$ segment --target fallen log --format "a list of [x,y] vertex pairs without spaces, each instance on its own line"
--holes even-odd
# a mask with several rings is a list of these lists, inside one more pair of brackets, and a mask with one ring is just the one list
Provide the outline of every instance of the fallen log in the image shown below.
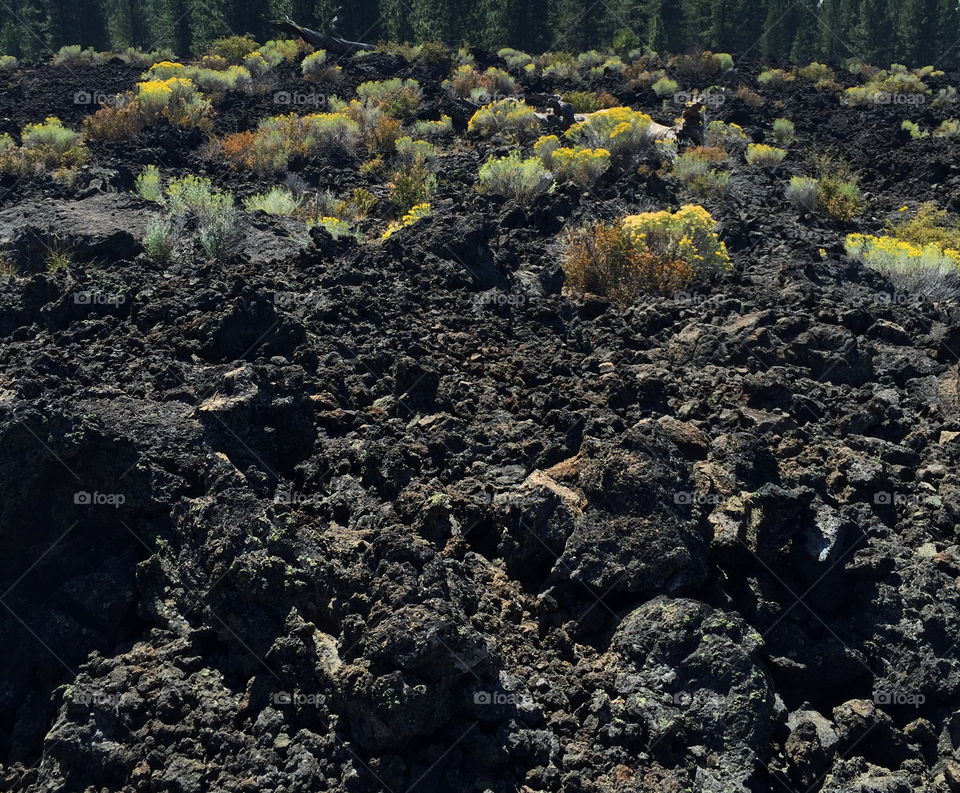
[[375,49],[374,45],[366,43],[349,41],[301,26],[297,24],[288,17],[274,24],[278,29],[294,37],[300,38],[317,49],[321,49],[336,55],[349,55],[357,51],[370,51]]

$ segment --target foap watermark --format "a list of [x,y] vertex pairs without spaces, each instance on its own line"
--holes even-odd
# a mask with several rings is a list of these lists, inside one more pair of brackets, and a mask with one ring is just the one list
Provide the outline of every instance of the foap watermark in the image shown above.
[[118,293],[109,293],[96,291],[85,290],[73,293],[73,300],[76,305],[96,305],[119,306],[126,303],[126,296]]
[[715,506],[721,504],[724,498],[717,494],[701,493],[694,491],[675,491],[673,495],[673,502],[677,505],[698,505]]
[[283,106],[296,107],[304,107],[323,108],[327,107],[329,100],[327,95],[315,92],[293,91],[282,90],[274,92],[273,99],[274,104]]
[[721,93],[690,91],[678,91],[673,94],[673,100],[675,104],[682,105],[692,102],[697,102],[702,104],[709,109],[716,109],[722,106],[726,102],[726,98],[725,94]]
[[710,303],[719,302],[724,298],[720,295],[694,292],[678,291],[671,294],[671,299],[675,304],[683,306],[695,306],[704,305]]
[[271,697],[271,701],[274,705],[285,706],[307,706],[318,707],[324,700],[323,694],[308,694],[296,690],[294,691],[278,691],[273,693]]
[[122,493],[104,493],[97,491],[76,491],[73,498],[74,504],[84,506],[112,506],[116,508],[126,503],[126,495]]
[[879,506],[919,506],[922,502],[922,497],[916,494],[910,494],[887,491],[879,491],[873,494],[873,504]]
[[926,702],[926,698],[923,694],[899,691],[876,691],[873,696],[873,701],[875,705],[898,706],[912,706],[914,707],[922,705]]
[[504,691],[478,691],[474,693],[473,700],[475,705],[492,706],[520,706],[529,707],[534,703],[532,697],[529,693],[523,692],[519,693]]
[[913,294],[906,292],[896,291],[891,293],[878,293],[873,296],[873,304],[880,306],[919,306],[925,302],[925,297],[921,295]]
[[69,700],[75,704],[80,705],[90,705],[116,707],[119,705],[120,695],[97,689],[79,688],[74,688],[70,693]]
[[673,704],[682,708],[693,708],[718,707],[722,705],[724,698],[720,695],[712,691],[702,689],[695,692],[680,691],[673,693],[670,697]]
[[927,103],[927,98],[924,94],[900,92],[873,91],[865,96],[865,101],[844,96],[840,100],[842,105],[853,105],[866,104],[911,107],[918,107]]
[[319,506],[319,498],[313,494],[306,494],[291,490],[282,490],[276,492],[274,498],[274,503],[297,506]]
[[273,300],[276,307],[281,308],[312,307],[320,307],[328,304],[328,299],[325,295],[318,293],[280,292],[273,293]]
[[76,105],[104,105],[113,106],[122,104],[122,97],[118,94],[113,94],[97,89],[79,89],[73,92],[73,103]]
[[537,297],[523,294],[488,291],[474,296],[473,301],[476,306],[507,306],[517,308],[531,304],[536,301]]

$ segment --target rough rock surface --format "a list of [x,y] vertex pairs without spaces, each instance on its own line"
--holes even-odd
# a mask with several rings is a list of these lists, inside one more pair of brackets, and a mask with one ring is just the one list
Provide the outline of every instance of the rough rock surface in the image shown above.
[[[738,169],[730,201],[711,206],[734,257],[734,270],[684,297],[644,299],[623,310],[599,298],[565,296],[552,242],[565,223],[681,203],[673,185],[633,170],[594,195],[563,187],[524,210],[472,190],[477,167],[498,145],[482,143],[443,158],[433,217],[376,244],[340,244],[255,215],[242,254],[221,265],[197,257],[159,268],[140,254],[138,230],[151,209],[125,192],[144,163],[157,162],[168,174],[203,170],[202,139],[169,129],[152,129],[135,144],[100,144],[74,188],[41,177],[0,182],[0,240],[19,270],[0,285],[0,790],[37,793],[427,791],[945,793],[960,790],[960,473],[960,333],[957,307],[900,299],[880,276],[841,256],[846,231],[875,231],[898,206],[938,195],[958,210],[958,147],[900,137],[898,107],[841,108],[830,95],[797,84],[757,111],[733,99],[718,110],[760,140],[777,115],[795,119],[801,148],[843,144],[873,201],[870,216],[842,228],[816,218],[798,219],[781,197],[794,157],[776,175]],[[84,109],[67,103],[62,74],[46,66],[13,75],[0,107],[7,131],[56,112],[75,125]],[[425,118],[445,107],[436,75],[379,53],[344,65],[346,85],[393,75],[418,77],[426,86]],[[276,110],[268,95],[229,94],[217,104],[219,131],[245,129]],[[369,183],[356,169],[309,162],[301,173],[311,188],[349,190]],[[71,239],[72,264],[50,272],[26,235],[55,231]],[[137,74],[116,65],[69,78],[129,86]],[[265,187],[244,173],[209,174],[243,198]],[[661,106],[653,94],[626,94],[612,76],[594,84],[653,112]],[[730,87],[755,79],[750,69],[723,77]]]

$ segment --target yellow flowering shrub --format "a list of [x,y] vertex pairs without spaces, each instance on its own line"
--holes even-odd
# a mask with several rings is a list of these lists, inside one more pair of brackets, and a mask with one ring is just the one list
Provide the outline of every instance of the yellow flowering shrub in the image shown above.
[[321,217],[307,221],[307,227],[319,226],[325,229],[334,239],[338,239],[344,236],[351,235],[355,235],[351,225],[348,221],[332,216],[321,216]]
[[780,164],[786,156],[786,150],[762,144],[756,144],[752,143],[747,145],[746,154],[746,161],[750,166],[767,167],[772,167]]
[[582,188],[594,184],[610,166],[611,158],[610,152],[606,149],[577,146],[573,147],[563,147],[558,137],[554,135],[540,137],[534,145],[534,154],[539,157],[544,166],[554,174],[558,181],[570,181]]
[[742,127],[734,123],[728,124],[719,120],[708,122],[706,136],[706,146],[711,147],[719,147],[733,151],[742,151],[748,143],[748,138]]
[[43,122],[25,125],[20,132],[21,146],[17,145],[9,134],[0,135],[0,173],[37,174],[49,170],[70,167],[81,164],[89,158],[89,152],[83,144],[81,134],[64,126],[57,117],[47,117]]
[[482,107],[475,112],[469,121],[467,126],[468,132],[477,134],[483,137],[489,137],[501,132],[508,131],[520,134],[533,133],[539,129],[540,123],[533,108],[527,105],[524,101],[511,98],[507,98],[493,102]]
[[906,289],[917,297],[924,297],[934,300],[953,300],[960,294],[960,250],[943,248],[932,242],[922,246],[889,236],[875,236],[859,234],[847,235],[845,246],[847,254],[884,275],[899,289]]
[[573,125],[565,132],[565,137],[574,143],[584,147],[605,149],[613,156],[626,156],[640,151],[650,143],[649,128],[653,121],[649,115],[626,107],[614,107],[591,114],[585,121]]
[[399,221],[392,221],[382,235],[381,240],[388,240],[393,234],[402,229],[410,226],[422,219],[431,216],[431,205],[428,203],[421,203],[413,206]]
[[568,288],[578,292],[591,292],[607,296],[625,306],[642,294],[669,294],[685,287],[700,275],[729,269],[730,259],[725,246],[717,237],[715,220],[702,206],[686,205],[676,212],[662,211],[628,216],[612,223],[599,222],[569,232],[564,242],[562,261]]
[[165,81],[171,78],[183,78],[191,81],[203,91],[211,93],[220,93],[230,90],[244,90],[250,88],[252,81],[251,73],[244,66],[230,65],[222,69],[210,68],[194,65],[184,65],[178,62],[162,61],[155,64],[142,74],[141,78],[146,81]]

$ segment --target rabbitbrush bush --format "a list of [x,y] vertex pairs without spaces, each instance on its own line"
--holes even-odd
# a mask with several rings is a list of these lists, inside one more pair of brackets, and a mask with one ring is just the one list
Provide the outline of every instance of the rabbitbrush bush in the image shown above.
[[466,98],[482,104],[490,102],[494,99],[517,93],[518,87],[514,78],[508,73],[496,67],[490,67],[481,73],[470,64],[464,64],[455,68],[450,78],[443,81],[441,85],[449,95],[455,98]]
[[48,117],[42,123],[24,125],[20,132],[21,145],[17,146],[12,137],[6,134],[0,136],[0,172],[23,174],[38,173],[57,168],[67,168],[84,163],[90,155],[82,142],[81,134],[65,127],[57,117]]
[[574,143],[584,147],[607,150],[615,157],[627,157],[641,152],[650,145],[649,128],[653,119],[645,114],[627,107],[616,107],[599,111],[590,115],[585,121],[574,124],[565,132],[565,137]]
[[534,153],[539,157],[545,168],[552,172],[559,182],[570,181],[582,189],[593,185],[610,166],[610,152],[604,149],[595,149],[583,147],[562,147],[557,136],[543,136],[534,144]]
[[686,205],[674,213],[664,211],[628,216],[612,223],[600,222],[570,231],[564,241],[562,261],[568,287],[576,292],[589,292],[607,296],[623,305],[631,304],[640,294],[669,294],[685,287],[696,278],[730,268],[730,259],[725,246],[717,237],[715,220],[702,206]]
[[441,119],[436,121],[428,120],[415,121],[410,128],[414,136],[425,139],[437,138],[441,138],[450,134],[454,131],[451,117],[446,115],[441,115]]
[[720,147],[732,152],[743,151],[747,146],[748,138],[742,127],[734,123],[728,124],[718,119],[707,123],[706,141],[707,147]]
[[248,90],[252,84],[251,74],[244,66],[230,65],[225,69],[212,69],[201,66],[185,65],[176,62],[162,61],[155,64],[140,76],[142,80],[149,81],[165,81],[171,78],[185,78],[207,93],[221,93],[231,90]]
[[960,250],[943,248],[934,242],[921,246],[890,236],[874,236],[858,234],[847,235],[845,245],[847,254],[883,274],[898,288],[906,289],[915,295],[937,301],[955,299],[960,293]]
[[327,55],[325,50],[318,50],[304,57],[301,63],[301,71],[304,77],[314,83],[330,83],[337,82],[342,75],[342,67],[327,63]]
[[213,106],[193,84],[191,80],[179,76],[161,80],[152,80],[137,83],[137,93],[128,92],[120,97],[116,104],[104,107],[84,119],[83,128],[87,136],[96,139],[117,139],[135,136],[144,128],[163,118],[175,126],[197,128],[208,132],[212,126]]
[[781,69],[769,69],[760,73],[757,80],[760,85],[766,88],[778,87],[794,80],[794,75]]
[[505,157],[489,160],[480,169],[478,178],[480,190],[515,200],[521,204],[529,204],[536,198],[549,190],[553,183],[553,176],[542,164],[539,158],[521,159],[520,155],[515,152]]
[[501,132],[511,132],[519,134],[528,134],[538,131],[540,124],[534,109],[521,100],[506,98],[491,103],[477,110],[468,122],[468,132],[474,133],[484,137],[489,137]]
[[762,144],[752,144],[748,144],[745,157],[748,164],[752,166],[763,167],[774,167],[780,164],[786,156],[787,152],[782,149]]
[[246,57],[258,50],[259,45],[256,41],[248,36],[231,36],[213,40],[208,49],[209,54],[221,57],[233,64],[241,64]]
[[392,221],[382,235],[381,240],[388,240],[393,234],[402,229],[410,226],[431,215],[431,205],[428,203],[422,203],[414,206],[398,221]]

